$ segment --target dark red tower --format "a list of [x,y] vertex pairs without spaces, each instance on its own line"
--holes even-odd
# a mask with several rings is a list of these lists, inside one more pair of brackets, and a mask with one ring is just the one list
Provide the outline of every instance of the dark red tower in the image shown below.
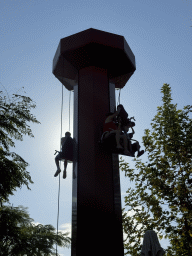
[[106,113],[115,111],[115,88],[123,88],[128,80],[135,71],[135,58],[131,50],[123,36],[113,34],[91,28],[76,34],[61,39],[53,61],[53,73],[62,83],[69,90],[74,90],[74,131],[75,147],[73,169],[72,222],[72,240],[71,255],[74,256],[111,256],[115,255],[124,256],[123,241],[121,199],[118,155],[107,152],[100,146],[99,142]]

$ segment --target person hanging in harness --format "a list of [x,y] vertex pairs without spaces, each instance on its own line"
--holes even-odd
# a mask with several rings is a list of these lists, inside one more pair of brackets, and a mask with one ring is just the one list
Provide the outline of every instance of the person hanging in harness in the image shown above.
[[[135,121],[134,117],[128,118],[128,114],[125,110],[122,104],[119,104],[117,107],[117,109],[120,109],[119,113],[117,118],[120,120],[121,124],[121,129],[124,135],[125,134],[127,136],[128,142],[128,149],[131,155],[131,156],[135,157],[135,152],[138,151],[137,157],[139,157],[144,154],[144,150],[141,150],[140,152],[140,146],[138,141],[133,139],[132,138],[135,133],[134,129],[133,128],[135,125],[135,123],[130,120],[134,119]],[[130,128],[132,129],[132,133],[128,133],[129,129]],[[136,141],[132,144],[131,145],[131,141]]]
[[55,174],[54,173],[54,177],[57,177],[58,175],[61,171],[59,164],[60,159],[61,160],[64,160],[64,165],[63,178],[66,178],[66,170],[68,162],[69,161],[73,161],[73,139],[71,138],[71,134],[70,132],[66,132],[64,137],[61,138],[61,145],[62,151],[55,157],[55,161],[57,168],[57,170]]
[[126,124],[127,124],[128,116],[128,114],[124,108],[122,104],[119,104],[117,107],[118,112],[117,119],[120,120],[121,124],[121,128],[122,127]]
[[[121,135],[121,124],[119,121],[117,125],[115,122],[115,119],[119,114],[122,108],[118,107],[116,112],[114,113],[111,112],[107,114],[107,117],[104,124],[103,131],[102,140],[104,140],[111,136],[111,135],[115,135],[116,144],[116,148],[119,149],[124,149],[124,154],[129,156],[130,154],[130,153],[127,148],[127,138],[125,134]],[[123,146],[125,147],[122,147],[120,143],[120,139],[124,140],[123,141]]]
[[[128,144],[129,146],[129,148],[128,148],[131,153],[131,155],[135,157],[135,152],[138,151],[137,157],[139,157],[144,154],[144,150],[141,150],[140,152],[140,146],[138,141],[133,139],[132,138],[135,133],[134,129],[133,128],[135,125],[136,124],[129,119],[126,120],[128,121],[124,123],[122,127],[122,129],[126,135],[129,142]],[[130,128],[132,129],[132,133],[128,133],[129,129]],[[135,141],[132,145],[130,140]]]

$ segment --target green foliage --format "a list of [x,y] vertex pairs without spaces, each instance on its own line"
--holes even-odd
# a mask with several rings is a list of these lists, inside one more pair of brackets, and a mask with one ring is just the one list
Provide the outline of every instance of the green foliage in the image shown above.
[[135,182],[135,189],[128,189],[125,199],[125,203],[129,208],[127,213],[124,208],[123,219],[123,223],[124,231],[127,236],[125,243],[125,248],[130,255],[135,256],[140,255],[141,247],[141,240],[146,230],[155,229],[159,234],[159,239],[165,234],[165,238],[169,239],[171,246],[166,250],[167,256],[187,256],[192,255],[192,157],[192,120],[189,116],[192,111],[192,106],[187,106],[182,110],[177,110],[177,104],[172,104],[171,89],[168,84],[164,84],[161,90],[163,97],[162,96],[163,105],[157,108],[157,114],[153,119],[151,125],[152,130],[146,129],[143,138],[143,143],[148,154],[148,162],[143,163],[142,160],[134,159],[136,170],[130,168],[128,163],[125,163],[121,158],[120,168],[130,180]]
[[4,206],[0,208],[0,229],[4,231],[0,233],[0,255],[7,255],[11,256],[20,255],[44,255],[48,256],[51,255],[55,255],[55,250],[53,247],[56,243],[60,246],[65,247],[69,247],[71,239],[68,237],[68,233],[64,233],[59,232],[57,235],[53,226],[49,225],[42,225],[40,224],[36,225],[32,223],[33,219],[30,218],[25,208],[21,207],[23,206],[17,207]]
[[16,256],[17,255],[47,255],[45,256],[56,255],[52,245],[56,244],[63,247],[69,247],[71,239],[69,238],[67,233],[64,234],[59,231],[57,235],[53,226],[49,225],[34,225],[25,208],[21,206],[15,207],[5,206],[5,203],[9,203],[9,196],[15,192],[17,188],[21,188],[25,184],[29,190],[29,183],[33,183],[33,182],[29,173],[26,169],[28,164],[23,158],[14,152],[10,152],[10,148],[16,147],[14,140],[23,140],[23,136],[26,135],[33,137],[32,130],[28,124],[29,122],[36,123],[40,123],[31,113],[31,109],[36,107],[33,101],[29,97],[18,95],[13,95],[12,99],[4,97],[2,90],[0,93],[0,205],[0,255]]
[[0,171],[0,197],[1,203],[8,201],[9,195],[13,195],[13,193],[17,188],[21,188],[22,185],[26,185],[29,190],[29,183],[33,183],[29,174],[30,173],[25,170],[28,165],[23,158],[14,152],[10,152],[10,148],[15,146],[14,140],[23,140],[23,135],[33,136],[30,126],[29,127],[28,122],[39,123],[35,117],[31,113],[31,109],[35,108],[36,106],[32,100],[28,97],[14,94],[11,99],[4,96],[2,91],[0,91]]
[[14,93],[11,100],[4,96],[2,91],[0,91],[0,123],[1,127],[0,134],[1,142],[4,148],[8,151],[10,146],[12,147],[15,146],[13,139],[19,140],[23,141],[23,135],[27,135],[31,137],[34,137],[31,130],[30,125],[29,127],[28,122],[39,123],[33,114],[31,114],[31,109],[36,107],[35,103],[28,97],[15,94]]

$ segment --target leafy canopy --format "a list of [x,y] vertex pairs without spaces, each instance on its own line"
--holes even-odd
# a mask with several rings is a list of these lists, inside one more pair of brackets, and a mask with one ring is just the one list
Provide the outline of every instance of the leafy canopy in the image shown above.
[[36,107],[35,103],[28,97],[14,94],[11,99],[5,96],[1,90],[0,92],[0,171],[0,195],[1,203],[8,200],[9,195],[13,195],[13,191],[17,188],[21,188],[24,183],[29,190],[29,183],[33,183],[30,174],[26,170],[28,163],[20,156],[14,152],[10,152],[10,148],[15,147],[15,143],[14,140],[18,140],[22,141],[24,134],[34,138],[30,126],[27,124],[30,122],[35,123],[39,123],[33,114],[31,114],[31,109]]
[[191,255],[192,247],[192,120],[190,116],[192,109],[190,105],[185,106],[183,110],[177,109],[177,104],[172,104],[171,91],[169,84],[164,84],[161,89],[163,105],[157,108],[157,113],[153,119],[151,125],[151,129],[146,129],[143,138],[143,143],[148,154],[148,161],[144,163],[138,159],[134,159],[135,165],[135,169],[131,169],[128,164],[121,157],[120,167],[127,177],[135,183],[135,189],[128,188],[124,203],[129,207],[128,211],[124,211],[123,216],[123,225],[126,236],[125,243],[125,248],[127,252],[134,256],[140,255],[141,246],[141,240],[146,230],[155,229],[159,234],[159,238],[165,237],[169,239],[170,245],[167,250],[167,256],[187,256]]
[[44,255],[49,256],[56,255],[55,250],[53,247],[56,243],[60,246],[65,247],[69,247],[71,240],[68,236],[68,233],[64,233],[60,232],[56,233],[55,228],[51,225],[43,225],[41,224],[35,225],[27,212],[26,208],[21,206],[17,207],[4,206],[0,208],[0,228],[5,232],[0,232],[0,255],[8,255],[12,256],[19,255]]

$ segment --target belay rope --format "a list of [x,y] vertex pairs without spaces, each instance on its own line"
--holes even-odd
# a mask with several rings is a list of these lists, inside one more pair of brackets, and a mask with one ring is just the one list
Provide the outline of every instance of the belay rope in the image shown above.
[[[62,124],[63,108],[63,84],[61,84],[62,88],[62,95],[61,110],[61,127],[60,142],[60,148],[61,150],[61,146],[62,130]],[[58,196],[58,206],[57,221],[57,235],[58,237],[58,232],[59,216],[59,207],[60,191],[60,172],[59,174],[59,181]],[[70,104],[71,96],[71,92],[70,90],[69,101],[69,132],[70,130]],[[57,252],[57,242],[56,245],[56,256],[58,255]],[[60,162],[60,170],[61,168],[61,160]]]
[[120,88],[116,89],[119,90],[119,95],[118,100],[116,104],[117,104],[116,107],[117,110],[117,107],[120,103],[120,98],[121,88],[119,89]]
[[70,104],[71,96],[71,92],[70,90],[69,101],[69,133],[70,131]]

